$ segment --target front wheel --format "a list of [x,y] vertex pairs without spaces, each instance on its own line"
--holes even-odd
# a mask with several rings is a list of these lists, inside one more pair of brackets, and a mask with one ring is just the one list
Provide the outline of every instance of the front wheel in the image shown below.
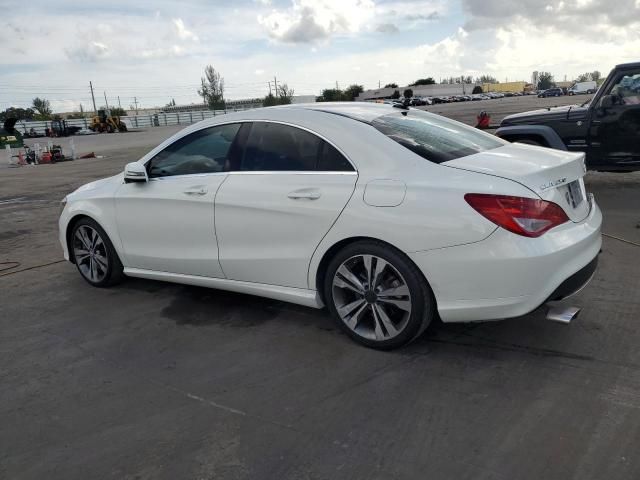
[[113,285],[121,281],[123,277],[123,266],[111,242],[106,233],[96,222],[89,218],[82,218],[74,225],[71,233],[70,246],[75,264],[82,277],[90,284],[97,287],[105,287]]
[[410,342],[419,336],[436,316],[435,300],[432,292],[419,270],[404,254],[383,243],[374,241],[361,241],[349,245],[339,252],[330,262],[324,280],[324,298],[329,309],[343,330],[353,339],[366,346],[381,349],[397,348]]

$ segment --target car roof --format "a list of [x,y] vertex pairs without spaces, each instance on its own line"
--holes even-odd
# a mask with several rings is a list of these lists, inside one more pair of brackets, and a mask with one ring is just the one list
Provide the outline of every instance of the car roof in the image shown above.
[[631,62],[633,63],[628,63],[620,64],[616,65],[615,69],[639,68],[637,67],[640,67],[640,62]]
[[397,112],[399,108],[405,109],[407,107],[395,106],[390,104],[367,102],[316,102],[318,103],[298,104],[287,105],[275,108],[281,108],[302,109],[334,114],[351,118],[360,121],[368,123],[381,116]]

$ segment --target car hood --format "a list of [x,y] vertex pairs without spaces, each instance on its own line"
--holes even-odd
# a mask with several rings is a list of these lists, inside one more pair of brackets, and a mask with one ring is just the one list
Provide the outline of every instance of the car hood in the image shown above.
[[573,116],[586,113],[588,109],[586,107],[578,105],[571,105],[569,106],[564,106],[552,107],[525,112],[513,114],[506,117],[501,121],[501,126],[519,124],[542,123],[557,119],[559,120],[568,118],[569,115]]
[[93,196],[97,194],[109,194],[114,192],[118,185],[123,183],[124,173],[120,173],[114,176],[94,181],[83,185],[67,196],[68,199],[73,200]]

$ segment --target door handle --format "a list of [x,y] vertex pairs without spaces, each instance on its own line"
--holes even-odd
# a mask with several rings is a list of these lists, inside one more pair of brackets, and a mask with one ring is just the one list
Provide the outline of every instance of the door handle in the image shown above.
[[207,189],[203,187],[193,187],[187,189],[183,191],[184,194],[189,195],[204,195],[207,193]]
[[297,190],[289,193],[288,198],[297,200],[298,199],[302,199],[315,200],[320,198],[321,196],[320,192],[316,190],[306,189]]

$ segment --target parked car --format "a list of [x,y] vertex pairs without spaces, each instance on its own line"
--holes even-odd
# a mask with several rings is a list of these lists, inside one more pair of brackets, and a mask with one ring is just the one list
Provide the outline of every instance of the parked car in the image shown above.
[[418,97],[413,97],[410,101],[410,105],[413,106],[423,106],[427,104],[422,98]]
[[615,67],[592,99],[583,104],[542,109],[508,116],[503,119],[496,134],[506,140],[524,142],[572,152],[586,152],[586,166],[592,170],[621,171],[640,170],[640,62],[619,65]]
[[59,225],[64,257],[75,264],[81,276],[94,287],[108,287],[128,276],[202,286],[268,297],[316,308],[325,305],[350,337],[367,346],[386,349],[404,345],[419,336],[432,321],[463,322],[521,316],[549,300],[563,298],[581,288],[593,274],[601,244],[601,211],[584,189],[583,154],[563,152],[508,142],[458,122],[420,110],[380,104],[346,102],[305,104],[242,111],[209,119],[182,130],[137,161],[127,164],[123,173],[82,186],[64,199]]
[[554,87],[543,91],[538,94],[538,98],[553,97],[563,96],[564,95],[564,91],[560,88],[556,87]]

